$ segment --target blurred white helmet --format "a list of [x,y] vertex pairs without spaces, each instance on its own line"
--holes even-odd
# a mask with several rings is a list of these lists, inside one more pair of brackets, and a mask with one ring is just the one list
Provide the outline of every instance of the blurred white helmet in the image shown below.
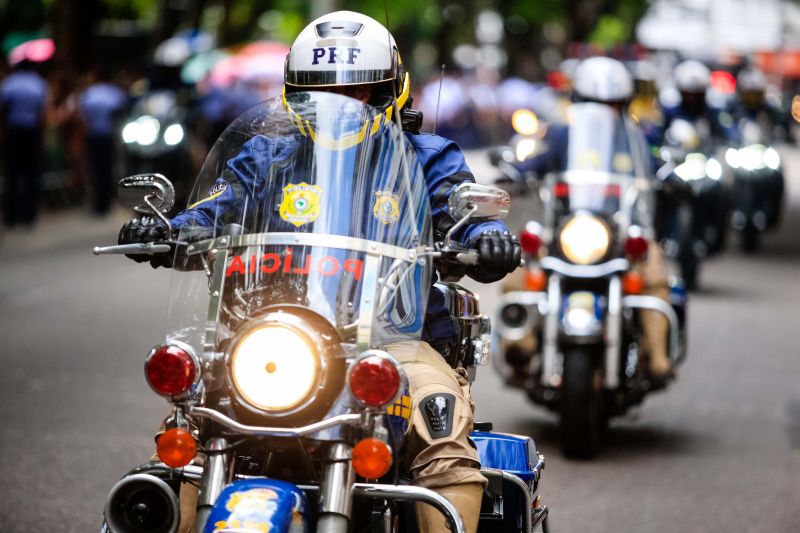
[[370,102],[379,107],[385,107],[395,101],[400,109],[408,98],[410,80],[402,64],[394,38],[383,25],[366,15],[349,11],[338,11],[323,16],[313,21],[303,29],[294,42],[287,57],[285,65],[285,87],[288,93],[293,90],[346,85],[373,84],[373,96],[385,101]]
[[710,70],[701,62],[694,60],[686,60],[676,66],[674,72],[674,79],[677,89],[682,92],[696,92],[694,93],[704,92],[708,89],[710,82]]
[[737,83],[737,89],[740,91],[765,91],[767,88],[767,81],[766,77],[762,71],[753,67],[748,67],[739,72],[736,79]]
[[633,92],[633,81],[630,73],[622,62],[606,57],[593,57],[584,60],[576,67],[573,78],[573,87],[575,94],[579,99],[603,102],[625,102],[631,99]]

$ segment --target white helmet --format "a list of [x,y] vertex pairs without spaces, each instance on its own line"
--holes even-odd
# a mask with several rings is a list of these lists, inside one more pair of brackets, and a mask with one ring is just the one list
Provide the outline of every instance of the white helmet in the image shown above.
[[408,100],[410,79],[402,64],[394,38],[382,24],[363,14],[347,11],[338,11],[323,16],[313,21],[303,29],[294,42],[287,57],[285,65],[285,92],[318,87],[366,84],[373,84],[373,106],[384,108],[395,102],[399,110]]
[[762,71],[753,67],[747,67],[740,71],[737,76],[737,89],[740,91],[766,91],[767,87],[767,81],[766,77]]
[[631,99],[633,92],[633,83],[631,75],[622,62],[606,57],[592,57],[582,61],[575,70],[573,78],[573,87],[576,96],[580,99],[611,103],[618,102],[626,102]]
[[701,62],[694,60],[686,60],[677,65],[674,71],[674,78],[677,89],[682,92],[693,92],[698,93],[706,91],[710,84],[710,70]]

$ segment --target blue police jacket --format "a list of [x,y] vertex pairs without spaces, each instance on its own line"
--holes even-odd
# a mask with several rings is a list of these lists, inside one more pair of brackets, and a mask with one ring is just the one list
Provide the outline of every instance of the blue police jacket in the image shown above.
[[127,96],[122,89],[110,83],[98,83],[90,86],[82,94],[80,98],[80,108],[84,119],[87,125],[87,134],[94,136],[111,136],[115,133],[116,119],[127,103]]
[[7,127],[19,129],[32,130],[40,128],[43,122],[47,88],[46,81],[39,74],[29,71],[18,71],[5,78],[0,85],[0,107],[5,112],[6,118],[5,122]]

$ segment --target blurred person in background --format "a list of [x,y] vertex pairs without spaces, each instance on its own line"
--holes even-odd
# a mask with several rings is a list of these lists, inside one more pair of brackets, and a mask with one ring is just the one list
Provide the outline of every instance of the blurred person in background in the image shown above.
[[729,115],[707,104],[707,93],[710,86],[711,72],[704,64],[696,60],[685,60],[676,66],[673,73],[674,84],[680,96],[680,101],[674,105],[665,105],[663,112],[664,120],[658,135],[654,135],[649,139],[657,145],[663,144],[663,134],[674,120],[682,119],[693,124],[698,130],[701,136],[710,136],[717,140],[721,141],[735,137],[735,125]]
[[754,67],[745,67],[736,76],[736,99],[729,111],[737,125],[741,119],[748,119],[759,123],[776,138],[783,141],[789,140],[791,136],[792,117],[788,113],[768,100],[768,81],[763,71]]
[[[634,159],[649,163],[647,143],[641,131],[628,119],[629,105],[633,96],[633,80],[629,71],[620,61],[605,57],[593,57],[584,60],[577,66],[573,79],[573,101],[599,103],[610,107],[620,114],[622,119],[630,124],[627,147],[619,148],[639,153]],[[643,310],[641,316],[645,336],[643,347],[648,358],[651,377],[655,382],[663,382],[670,377],[672,370],[668,354],[668,323],[665,317],[655,311]],[[521,173],[533,173],[540,178],[551,172],[558,172],[566,169],[568,157],[569,125],[557,125],[550,126],[545,137],[546,150],[533,157],[515,165]],[[641,271],[645,286],[644,293],[669,302],[669,283],[668,274],[660,248],[654,240],[652,220],[639,220],[635,223],[643,228],[649,241],[648,252]],[[506,278],[502,289],[507,292],[524,290],[524,273],[521,269]],[[530,351],[536,340],[532,335],[520,341],[522,351]],[[653,175],[653,168],[644,169],[649,178]],[[505,352],[515,343],[506,341]],[[649,181],[644,187],[650,190]]]
[[[476,531],[486,480],[481,473],[477,450],[468,438],[473,425],[474,407],[465,370],[453,370],[431,344],[456,331],[432,331],[430,317],[446,312],[444,302],[436,299],[437,291],[431,290],[423,341],[394,344],[390,351],[401,363],[408,377],[412,400],[411,423],[402,453],[415,484],[441,493],[458,509],[469,533]],[[284,92],[325,91],[347,96],[382,110],[388,120],[394,110],[403,115],[409,99],[410,77],[400,58],[393,38],[379,22],[358,13],[341,11],[321,17],[309,24],[296,39],[286,61]],[[217,181],[216,192],[178,214],[171,221],[174,228],[209,225],[221,213],[232,213],[247,202],[248,191],[259,190],[258,180],[270,175],[268,167],[285,162],[271,159],[275,151],[262,144],[274,142],[259,136],[246,143]],[[418,122],[405,120],[406,140],[415,150],[424,173],[426,189],[431,200],[434,237],[439,241],[455,223],[446,210],[447,199],[459,184],[475,181],[457,144],[441,136],[420,133]],[[455,235],[463,244],[479,251],[478,265],[467,268],[466,274],[480,282],[487,283],[499,280],[519,266],[521,250],[517,241],[501,221],[489,221],[468,225]],[[145,217],[127,222],[120,231],[119,244],[160,241],[169,237],[167,227]],[[314,60],[320,36],[336,43],[344,39],[363,58],[357,62],[318,61]],[[442,515],[430,505],[418,505],[417,518],[421,532],[443,533],[449,530]],[[435,415],[422,407],[429,399],[442,398],[453,417],[453,425],[444,432],[429,431]],[[196,490],[184,485],[180,493],[183,509],[195,509]],[[171,258],[163,256],[131,256],[135,261],[151,261],[153,267],[171,265]],[[303,149],[305,140],[280,147],[281,154],[291,154]],[[193,531],[194,516],[182,516],[180,532]],[[330,45],[331,59],[336,48]]]
[[37,217],[40,190],[41,164],[45,118],[48,96],[47,82],[35,69],[33,63],[24,60],[13,67],[12,73],[0,83],[0,122],[2,126],[2,141],[6,166],[4,196],[4,223],[11,228],[18,223],[32,225]]
[[660,103],[658,99],[657,71],[654,65],[646,60],[640,60],[634,63],[632,70],[634,82],[634,95],[629,107],[629,114],[637,123],[649,140],[655,138],[663,125],[664,118]]
[[128,99],[126,93],[118,86],[112,82],[108,68],[99,68],[95,82],[88,87],[80,96],[78,102],[80,115],[85,125],[85,133],[86,151],[92,183],[93,198],[92,203],[92,213],[102,216],[108,213],[113,195],[115,156],[117,148],[116,141],[118,130],[118,121],[127,106]]

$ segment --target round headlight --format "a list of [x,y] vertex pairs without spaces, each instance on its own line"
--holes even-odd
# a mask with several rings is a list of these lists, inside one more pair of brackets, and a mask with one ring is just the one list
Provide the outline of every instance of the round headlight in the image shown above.
[[587,215],[577,215],[567,222],[561,231],[559,238],[561,247],[567,259],[574,263],[584,265],[591,264],[601,259],[608,251],[611,237],[608,227],[595,216]]
[[251,406],[268,411],[280,411],[290,409],[300,404],[311,394],[317,384],[320,370],[320,355],[310,339],[300,331],[290,326],[279,324],[268,324],[254,329],[245,334],[237,343],[231,353],[230,368],[233,385],[241,397]]
[[518,133],[522,135],[535,135],[539,129],[539,120],[535,113],[526,109],[517,109],[512,115],[512,128]]

